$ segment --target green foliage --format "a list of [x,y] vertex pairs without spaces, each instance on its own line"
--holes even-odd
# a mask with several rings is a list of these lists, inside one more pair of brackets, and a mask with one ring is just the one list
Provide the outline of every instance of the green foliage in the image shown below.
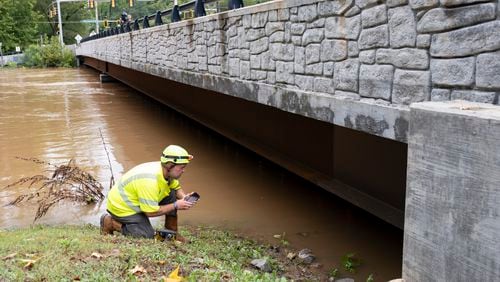
[[374,282],[374,278],[373,274],[370,274],[367,278],[366,282]]
[[62,48],[57,37],[52,37],[50,41],[46,39],[45,41],[49,41],[49,44],[40,46],[36,45],[32,45],[27,48],[25,52],[24,65],[31,67],[75,67],[75,58],[71,50],[66,47]]
[[9,62],[4,65],[4,67],[11,68],[15,68],[17,67],[17,63],[12,61]]
[[345,270],[351,272],[351,273],[355,273],[358,266],[359,267],[361,264],[361,260],[358,258],[356,258],[354,253],[350,253],[345,255],[344,255],[341,260],[343,266]]
[[23,63],[24,65],[29,67],[42,66],[42,60],[40,52],[40,47],[36,45],[30,45],[25,51],[24,61]]
[[[216,230],[212,228],[183,228],[183,235],[191,240],[191,244],[181,244],[174,242],[162,242],[149,239],[138,239],[121,236],[101,236],[97,227],[88,225],[84,226],[65,226],[53,227],[39,226],[16,230],[0,230],[0,277],[7,281],[69,281],[73,280],[90,281],[161,281],[179,265],[180,275],[188,281],[287,281],[283,276],[296,280],[305,281],[304,276],[298,276],[289,265],[289,261],[279,261],[267,247],[225,231]],[[267,256],[273,272],[265,273],[250,266],[250,260]],[[307,276],[309,281],[319,281],[319,277]]]
[[335,269],[330,270],[328,274],[329,278],[333,278],[333,279],[337,278],[339,274],[339,270],[337,268],[333,268]]
[[30,44],[36,42],[38,23],[42,16],[37,12],[33,10],[36,0],[18,0],[14,1],[10,0],[0,0],[0,40],[3,44],[2,49],[4,53],[15,50],[16,45],[23,49]]

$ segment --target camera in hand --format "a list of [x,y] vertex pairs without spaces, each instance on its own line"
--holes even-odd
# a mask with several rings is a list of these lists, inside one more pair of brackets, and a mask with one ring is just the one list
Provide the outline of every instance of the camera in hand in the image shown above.
[[198,201],[200,197],[200,195],[196,192],[195,192],[191,194],[186,197],[185,200],[189,202],[194,203]]

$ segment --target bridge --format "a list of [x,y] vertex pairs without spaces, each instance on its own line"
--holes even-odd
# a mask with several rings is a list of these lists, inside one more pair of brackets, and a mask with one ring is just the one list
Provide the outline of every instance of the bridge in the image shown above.
[[392,224],[404,228],[403,278],[407,281],[460,281],[473,280],[494,281],[500,277],[500,122],[500,9],[498,1],[454,0],[387,0],[290,0],[270,2],[254,6],[167,24],[157,20],[157,26],[108,31],[86,40],[75,50],[82,62],[142,92]]

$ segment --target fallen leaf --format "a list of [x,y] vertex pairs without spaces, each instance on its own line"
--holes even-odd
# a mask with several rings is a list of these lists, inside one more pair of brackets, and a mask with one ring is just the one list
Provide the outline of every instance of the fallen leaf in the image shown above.
[[134,275],[138,275],[137,276],[147,272],[144,267],[137,265],[136,265],[133,269],[129,270],[129,272]]
[[183,278],[182,277],[178,275],[179,270],[179,266],[177,266],[177,268],[171,272],[168,276],[164,281],[167,282],[177,282],[182,281]]
[[27,263],[31,262],[35,263],[33,262],[36,262],[36,260],[28,259],[19,259],[19,261]]
[[19,260],[22,262],[26,262],[26,263],[23,267],[24,269],[28,269],[29,270],[33,267],[35,262],[36,262],[36,260],[24,259]]
[[157,262],[159,263],[157,264],[163,265],[167,262],[165,260],[161,260]]
[[296,254],[291,252],[287,254],[287,258],[291,260],[293,260],[296,256]]
[[91,255],[91,257],[93,257],[99,259],[103,258],[104,256],[101,254],[97,252],[93,252]]
[[278,234],[272,236],[277,239],[281,239],[282,235]]
[[226,281],[230,281],[232,278],[230,274],[226,273],[224,273],[221,278],[221,280]]
[[14,258],[17,254],[18,253],[12,253],[2,258],[2,260],[6,260]]
[[73,278],[73,281],[81,281],[81,278],[78,276],[77,276]]

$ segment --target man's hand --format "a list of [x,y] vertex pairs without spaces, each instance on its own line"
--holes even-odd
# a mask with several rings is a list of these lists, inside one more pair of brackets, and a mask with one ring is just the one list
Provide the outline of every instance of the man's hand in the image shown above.
[[194,204],[183,199],[180,199],[175,202],[175,207],[176,205],[177,210],[187,210],[191,208]]
[[200,197],[198,193],[196,192],[192,192],[188,194],[184,197],[184,200],[188,201],[194,204],[198,201]]

